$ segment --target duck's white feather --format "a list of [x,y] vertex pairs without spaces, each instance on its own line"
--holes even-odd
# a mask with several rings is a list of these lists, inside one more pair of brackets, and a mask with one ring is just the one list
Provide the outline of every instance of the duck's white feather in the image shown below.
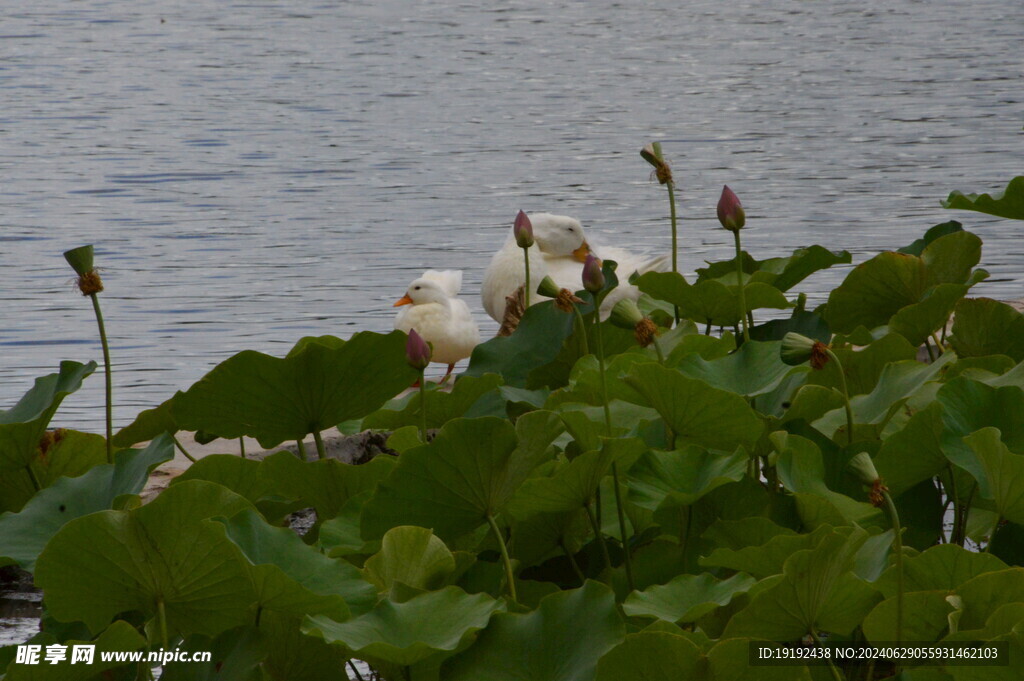
[[432,362],[453,364],[470,356],[480,340],[479,330],[466,303],[455,296],[461,288],[462,271],[436,271],[430,270],[410,284],[406,294],[413,302],[399,310],[394,322],[394,327],[407,333],[412,329],[433,346]]

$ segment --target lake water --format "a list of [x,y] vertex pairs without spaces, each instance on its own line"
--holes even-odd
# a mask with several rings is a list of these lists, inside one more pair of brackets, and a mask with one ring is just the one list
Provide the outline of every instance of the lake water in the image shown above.
[[[117,426],[190,385],[219,361],[245,348],[281,355],[303,335],[390,330],[394,302],[423,268],[463,268],[464,290],[487,336],[497,328],[482,312],[477,294],[484,268],[518,210],[572,213],[602,240],[651,251],[669,244],[666,197],[637,153],[644,142],[661,140],[681,191],[683,269],[730,254],[731,236],[716,226],[714,207],[723,183],[737,191],[748,212],[745,246],[763,258],[815,243],[853,251],[856,263],[879,249],[902,246],[936,223],[958,218],[987,242],[983,262],[994,277],[975,292],[996,297],[1020,297],[1024,270],[1021,224],[938,207],[950,190],[995,191],[1024,169],[1022,154],[1024,19],[1019,0],[953,0],[940,5],[911,0],[630,3],[595,0],[559,3],[373,2],[163,2],[34,0],[7,3],[0,22],[0,316],[0,409],[12,406],[38,375],[55,371],[60,359],[101,360],[91,307],[74,289],[62,251],[93,242],[107,289],[101,294],[113,351]],[[60,410],[59,425],[102,431],[103,378],[99,372]],[[844,275],[840,270],[813,277],[801,287],[817,300]]]

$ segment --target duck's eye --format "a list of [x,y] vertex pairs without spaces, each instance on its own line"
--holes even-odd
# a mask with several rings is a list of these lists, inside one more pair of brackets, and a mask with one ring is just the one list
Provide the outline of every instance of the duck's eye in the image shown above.
[[418,286],[414,287],[414,290],[420,290],[421,288],[421,286]]

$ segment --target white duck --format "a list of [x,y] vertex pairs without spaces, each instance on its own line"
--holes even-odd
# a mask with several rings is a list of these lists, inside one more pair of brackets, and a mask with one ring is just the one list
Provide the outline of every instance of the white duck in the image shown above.
[[394,303],[394,307],[411,306],[398,311],[393,328],[407,332],[414,328],[421,337],[433,345],[432,362],[449,364],[443,381],[450,375],[456,362],[469,357],[480,340],[480,333],[465,302],[457,297],[462,285],[462,272],[451,270],[443,271],[429,270],[411,283],[403,297]]
[[[572,217],[542,213],[530,214],[535,243],[530,249],[531,287],[546,275],[551,276],[558,286],[575,292],[582,288],[582,269],[588,253],[592,252],[580,222]],[[523,251],[510,235],[503,246],[493,257],[483,279],[481,292],[484,308],[493,319],[501,322],[505,308],[505,298],[525,282]],[[664,271],[668,266],[669,256],[635,255],[621,248],[599,247],[592,250],[597,257],[615,260],[618,264],[619,286],[606,299],[602,305],[602,316],[606,316],[617,301],[626,297],[637,299],[641,291],[626,282],[633,272]],[[539,301],[541,297],[531,291],[531,299]]]

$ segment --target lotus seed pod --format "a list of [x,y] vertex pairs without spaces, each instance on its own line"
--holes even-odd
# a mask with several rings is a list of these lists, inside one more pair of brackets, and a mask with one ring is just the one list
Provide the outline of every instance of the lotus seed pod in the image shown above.
[[410,329],[406,346],[406,357],[410,366],[417,370],[421,371],[425,369],[431,360],[432,353],[429,344],[417,333],[415,329]]
[[849,461],[847,465],[850,472],[861,482],[866,485],[874,485],[880,478],[872,460],[869,454],[864,451],[853,456]]
[[780,352],[781,360],[788,365],[794,366],[802,364],[810,359],[814,350],[815,340],[794,332],[789,332],[783,337]]
[[559,295],[560,289],[550,276],[545,276],[540,282],[536,290],[537,294],[550,298],[555,298]]
[[720,222],[724,228],[735,233],[745,226],[745,213],[739,200],[736,194],[726,185],[723,189],[720,199],[717,206],[717,215]]
[[635,329],[637,324],[643,322],[644,316],[638,307],[635,301],[627,298],[619,301],[613,307],[609,318],[613,324],[621,328],[630,329]]
[[673,180],[670,167],[663,157],[660,142],[655,142],[644,146],[640,151],[641,157],[654,167],[656,176],[660,184],[664,185],[672,182]]
[[568,289],[564,288],[560,290],[555,298],[555,306],[560,310],[567,313],[573,312],[575,304],[584,302],[583,300],[575,295]]
[[602,269],[602,260],[588,253],[582,274],[582,281],[584,289],[595,294],[603,290],[606,282]]
[[93,245],[87,245],[66,251],[63,255],[69,264],[79,276],[84,275],[94,269],[94,249]]
[[513,231],[517,245],[521,248],[530,248],[534,243],[534,237],[532,228],[532,224],[527,215],[521,209],[517,215],[514,222]]

